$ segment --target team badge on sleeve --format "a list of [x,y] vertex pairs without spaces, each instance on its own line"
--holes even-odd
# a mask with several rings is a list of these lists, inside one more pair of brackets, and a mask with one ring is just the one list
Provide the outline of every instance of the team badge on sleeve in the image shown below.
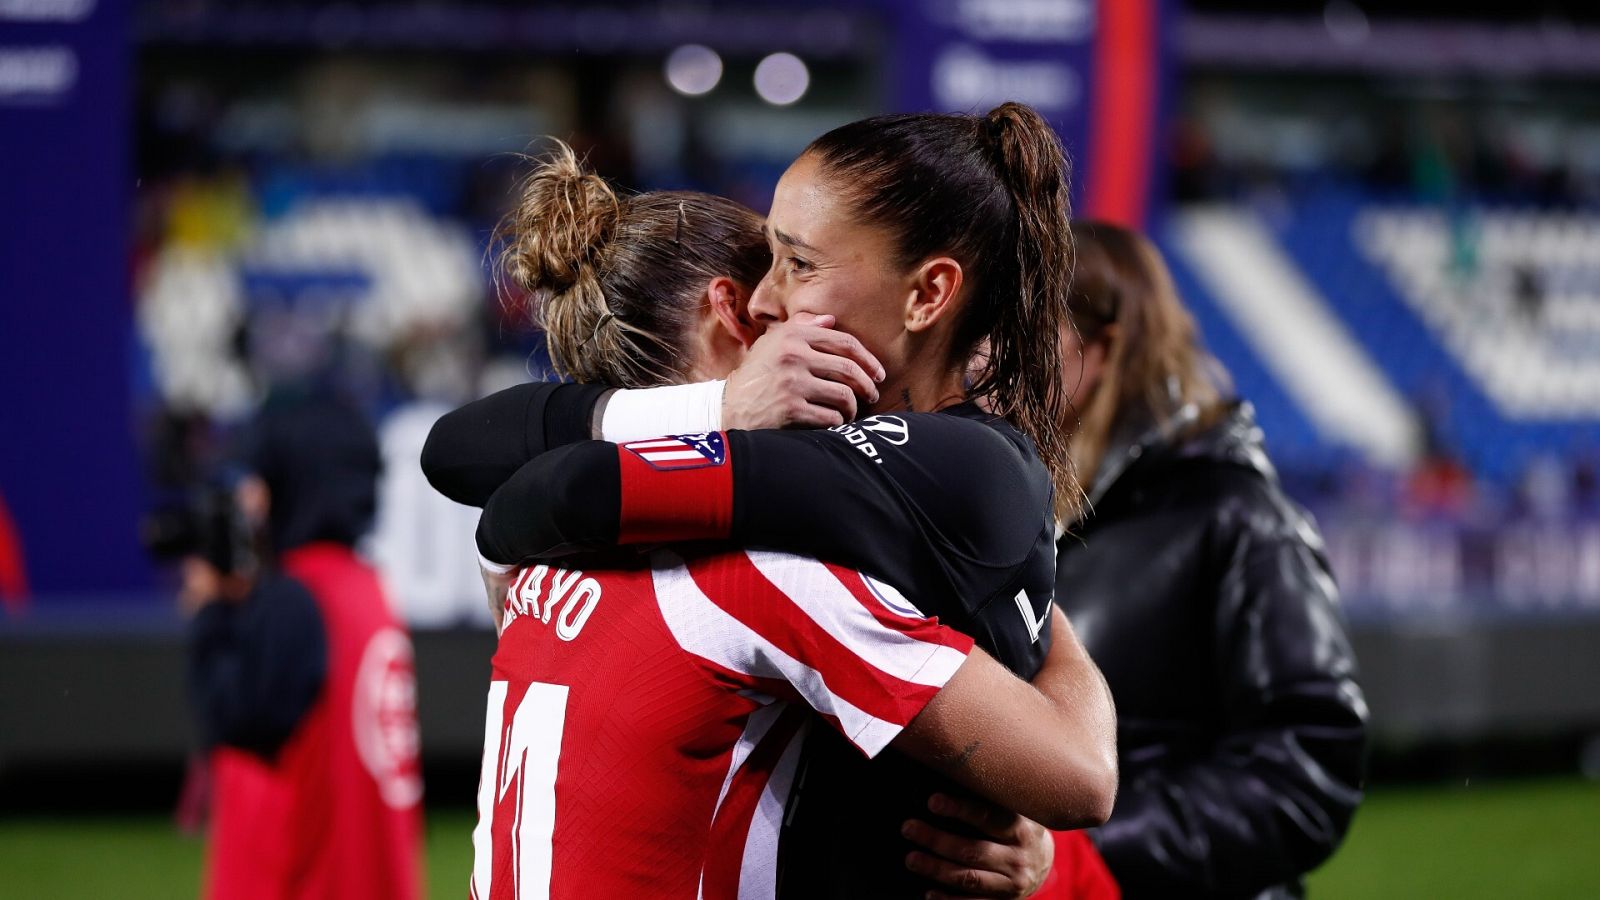
[[668,471],[699,468],[723,465],[727,458],[726,447],[723,436],[720,432],[703,433],[671,436],[623,444],[624,448],[631,452],[657,470]]

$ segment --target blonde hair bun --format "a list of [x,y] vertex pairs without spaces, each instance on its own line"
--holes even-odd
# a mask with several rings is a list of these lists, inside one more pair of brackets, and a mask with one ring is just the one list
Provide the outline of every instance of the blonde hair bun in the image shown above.
[[585,171],[571,147],[558,139],[550,153],[538,161],[536,167],[523,181],[510,230],[514,242],[505,255],[506,272],[521,288],[540,295],[546,303],[577,287],[599,289],[598,262],[621,217],[622,203],[601,176]]

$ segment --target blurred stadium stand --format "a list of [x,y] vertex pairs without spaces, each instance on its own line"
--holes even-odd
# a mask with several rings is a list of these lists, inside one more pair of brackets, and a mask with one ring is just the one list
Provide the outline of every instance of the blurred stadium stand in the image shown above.
[[[1346,597],[1379,736],[1390,744],[1600,734],[1600,396],[1600,12],[1574,7],[1556,24],[1495,4],[1388,4],[1369,21],[1354,4],[1193,2],[1173,40],[1184,73],[1162,144],[1164,212],[1149,223],[1211,347],[1256,409],[1287,486],[1317,514]],[[213,456],[267,381],[316,373],[339,380],[381,421],[388,469],[373,552],[415,626],[424,747],[432,760],[473,765],[481,746],[482,683],[490,640],[472,557],[470,513],[431,494],[414,463],[437,411],[541,370],[540,338],[526,325],[525,298],[500,296],[483,255],[519,153],[540,133],[570,137],[603,173],[632,188],[689,187],[717,191],[764,210],[774,181],[806,141],[835,124],[886,108],[898,73],[881,51],[888,26],[868,9],[843,6],[798,13],[771,3],[703,10],[624,3],[590,9],[510,10],[511,4],[152,3],[137,7],[132,135],[139,186],[133,198],[134,410],[144,425],[180,418],[197,430],[177,445],[197,466]],[[178,622],[162,585],[136,593],[40,595],[28,615],[0,616],[0,685],[59,685],[49,693],[0,690],[0,771],[48,762],[181,759],[188,739],[178,674]],[[661,76],[664,55],[691,40],[720,50],[724,88],[696,101],[675,94]],[[757,59],[783,48],[814,63],[806,100],[780,110],[749,88]],[[169,465],[161,445],[148,440],[150,469]]]

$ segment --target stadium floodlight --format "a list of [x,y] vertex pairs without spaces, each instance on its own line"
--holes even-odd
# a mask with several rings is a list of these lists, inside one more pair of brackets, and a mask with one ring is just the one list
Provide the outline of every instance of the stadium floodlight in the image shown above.
[[665,79],[674,90],[686,96],[698,96],[706,94],[715,88],[720,81],[723,71],[723,63],[720,57],[714,50],[700,44],[688,44],[676,48],[667,58],[664,68]]
[[803,97],[809,87],[810,78],[808,69],[802,60],[793,54],[784,51],[770,55],[761,60],[754,71],[754,82],[757,93],[767,103],[778,106],[786,106],[794,103]]

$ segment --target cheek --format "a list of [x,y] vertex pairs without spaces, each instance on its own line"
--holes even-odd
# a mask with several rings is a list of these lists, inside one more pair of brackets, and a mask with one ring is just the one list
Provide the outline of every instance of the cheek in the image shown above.
[[814,281],[802,282],[793,282],[778,295],[786,316],[792,316],[798,313],[808,313],[816,315],[834,315],[843,322],[848,316],[849,309],[847,303],[841,303],[837,292],[833,290],[831,285]]
[[874,272],[853,271],[837,273],[824,284],[819,285],[815,302],[819,311],[837,316],[841,323],[850,323],[852,328],[875,333],[884,333],[899,328],[903,315],[900,302],[894,295],[894,286]]

